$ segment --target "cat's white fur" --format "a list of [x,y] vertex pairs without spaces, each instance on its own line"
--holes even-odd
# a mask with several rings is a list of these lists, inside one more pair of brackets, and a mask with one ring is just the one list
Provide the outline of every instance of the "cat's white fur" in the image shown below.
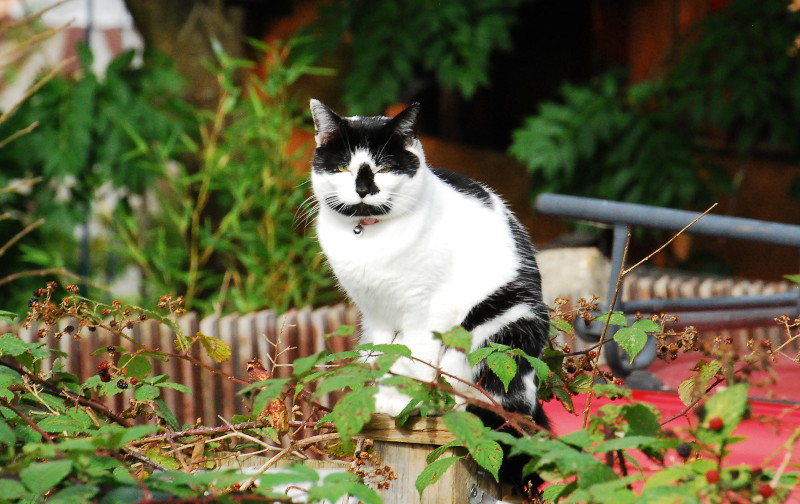
[[[353,231],[361,218],[343,216],[321,202],[317,219],[317,232],[320,244],[341,285],[362,312],[362,342],[403,344],[409,347],[415,357],[435,365],[467,382],[473,382],[472,372],[464,354],[455,350],[444,352],[440,342],[432,337],[432,331],[445,332],[460,324],[471,308],[515,277],[518,265],[513,237],[507,223],[508,211],[502,200],[492,192],[490,205],[460,193],[439,178],[428,168],[420,142],[416,140],[406,148],[420,160],[420,169],[414,177],[381,172],[367,150],[355,150],[347,171],[323,174],[312,172],[312,187],[317,200],[322,202],[327,195],[334,194],[343,202],[355,205],[363,200],[355,191],[354,178],[363,162],[371,166],[380,192],[363,198],[367,204],[390,204],[392,210],[375,224],[364,226],[360,236]],[[473,329],[473,348],[481,346],[494,329],[519,318],[533,316],[527,306],[521,305]],[[397,416],[410,398],[382,385],[376,397],[376,411]],[[394,373],[429,381],[435,376],[431,367],[404,358],[391,369]],[[532,373],[526,386],[528,397],[536,397]],[[451,380],[458,389],[469,394],[473,389]]]

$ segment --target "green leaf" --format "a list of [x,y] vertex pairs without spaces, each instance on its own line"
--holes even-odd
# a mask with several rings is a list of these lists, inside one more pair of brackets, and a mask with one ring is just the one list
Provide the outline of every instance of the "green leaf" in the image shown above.
[[542,383],[547,380],[551,372],[551,370],[547,363],[540,359],[539,358],[526,355],[522,356],[530,363],[533,368],[540,383]]
[[51,415],[53,416],[48,416],[41,420],[37,424],[43,431],[51,433],[65,432],[70,435],[83,432],[85,425],[66,415]]
[[788,274],[783,276],[788,280],[797,284],[800,284],[800,275],[796,274]]
[[649,436],[633,435],[604,441],[593,447],[589,451],[592,453],[603,453],[620,450],[639,449],[646,447],[656,442],[661,442],[657,439]]
[[481,347],[467,354],[468,360],[471,367],[475,367],[479,363],[485,359],[490,355],[496,352],[497,350],[491,347]]
[[58,460],[60,461],[34,463],[21,470],[19,474],[20,480],[25,487],[33,493],[39,495],[43,494],[56,486],[69,475],[72,470],[73,464],[72,460]]
[[17,356],[21,355],[29,349],[32,345],[13,335],[13,334],[8,333],[6,334],[0,335],[0,356],[4,355]]
[[575,330],[572,323],[563,319],[555,318],[550,320],[551,323],[557,330],[567,334],[575,334]]
[[167,423],[172,430],[180,430],[180,425],[174,413],[162,398],[155,398],[152,403],[155,407],[155,412],[157,416]]
[[8,424],[4,419],[0,418],[0,443],[13,448],[17,438],[15,432]]
[[339,502],[342,497],[346,495],[351,495],[364,504],[383,504],[383,500],[373,489],[369,488],[359,481],[355,475],[350,473],[333,473],[326,476],[320,484],[309,489],[308,496],[309,501],[317,502],[321,501],[332,502]]
[[434,461],[425,467],[418,476],[415,482],[415,486],[421,498],[425,488],[437,482],[444,473],[448,469],[455,463],[464,458],[461,456],[453,456]]
[[730,385],[730,386],[723,390],[716,393],[706,402],[705,409],[705,416],[701,425],[704,429],[708,429],[709,421],[714,418],[718,417],[723,419],[723,426],[721,430],[713,432],[717,436],[711,436],[721,440],[730,436],[741,421],[748,407],[748,400],[747,393],[749,388],[748,384],[742,383]]
[[622,408],[621,414],[628,423],[633,434],[647,436],[659,437],[663,435],[663,430],[657,414],[651,407],[643,403],[634,403],[636,404],[626,405]]
[[64,488],[55,494],[47,498],[48,504],[83,504],[91,501],[94,496],[99,492],[99,488],[93,485],[80,484]]
[[610,325],[614,325],[626,327],[628,325],[627,320],[623,312],[615,311],[617,312],[605,313],[600,315],[593,320],[605,323],[606,321]]
[[633,327],[623,327],[614,334],[614,341],[624,350],[629,354],[631,364],[646,345],[648,336],[643,330]]
[[678,393],[679,397],[684,404],[688,406],[704,395],[711,379],[721,370],[722,366],[721,362],[717,360],[708,361],[702,360],[695,365],[693,369],[696,373],[679,384],[678,389]]
[[504,386],[505,391],[507,392],[510,383],[517,373],[517,364],[515,360],[507,354],[498,352],[489,355],[486,361],[488,366],[500,379]]
[[140,355],[130,356],[127,355],[120,358],[118,364],[120,368],[124,368],[127,370],[126,377],[133,377],[142,380],[148,377],[153,372],[152,364],[148,358]]
[[492,474],[497,482],[499,479],[499,470],[502,464],[504,453],[500,444],[492,440],[485,438],[481,438],[473,443],[473,446],[468,446],[470,453],[478,464]]
[[328,338],[340,336],[344,337],[351,336],[355,333],[355,326],[349,325],[340,325],[334,332],[325,336]]
[[472,337],[471,333],[462,327],[458,326],[445,333],[435,333],[434,337],[441,339],[446,346],[462,350],[465,352],[470,352],[472,345]]
[[144,383],[137,387],[134,391],[134,400],[145,402],[159,397],[160,393],[159,388],[153,385],[148,384]]
[[258,392],[253,400],[253,412],[257,415],[261,413],[268,404],[280,396],[285,386],[290,380],[288,379],[279,379],[271,378],[271,379],[255,383],[242,390],[241,393],[251,390],[257,386],[263,387]]
[[217,338],[211,337],[206,335],[199,331],[196,336],[210,358],[216,362],[222,362],[226,361],[231,357],[232,351],[229,345]]
[[28,493],[23,484],[18,481],[12,479],[0,478],[0,495],[5,500],[12,501],[23,498]]
[[648,333],[662,333],[663,329],[660,324],[648,318],[643,318],[634,322],[631,327],[637,329],[641,330]]
[[375,410],[375,402],[374,395],[377,391],[377,387],[365,387],[355,391],[349,392],[337,402],[329,416],[334,423],[344,443],[348,443],[353,435],[357,434],[370,419]]
[[295,359],[292,364],[294,376],[298,376],[302,375],[313,368],[313,367],[319,363],[320,359],[325,357],[325,354],[313,354],[308,356]]

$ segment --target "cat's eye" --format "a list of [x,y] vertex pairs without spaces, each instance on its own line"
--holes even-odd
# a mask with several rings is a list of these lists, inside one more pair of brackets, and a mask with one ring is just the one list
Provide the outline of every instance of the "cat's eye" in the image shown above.
[[345,172],[349,171],[349,167],[345,165],[340,165],[339,164],[338,169],[341,172]]
[[388,168],[383,168],[379,170],[378,169],[377,173],[386,173],[390,172],[390,169]]

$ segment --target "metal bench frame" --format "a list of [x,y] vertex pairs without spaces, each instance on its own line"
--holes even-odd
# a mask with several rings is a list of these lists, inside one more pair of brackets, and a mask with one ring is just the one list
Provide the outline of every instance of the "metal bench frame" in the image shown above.
[[[681,326],[695,325],[698,329],[709,328],[719,329],[763,326],[775,323],[774,319],[784,314],[795,317],[800,314],[800,289],[796,288],[784,293],[767,295],[725,296],[702,298],[655,299],[622,301],[622,291],[618,293],[616,302],[610,306],[615,294],[617,280],[624,267],[623,258],[628,236],[632,228],[650,228],[676,232],[683,229],[701,214],[694,212],[590,198],[544,193],[535,200],[538,213],[570,219],[610,225],[613,229],[611,267],[607,296],[599,312],[622,311],[631,321],[636,314],[669,313],[679,315]],[[800,248],[800,226],[751,219],[714,215],[705,215],[687,229],[685,233],[737,239]],[[643,351],[631,364],[611,338],[607,337],[608,342],[604,351],[607,363],[616,374],[624,376],[637,369],[645,369],[655,359],[655,342],[652,337]],[[582,324],[576,325],[578,336],[589,342],[598,342],[602,328],[598,322],[587,327]]]

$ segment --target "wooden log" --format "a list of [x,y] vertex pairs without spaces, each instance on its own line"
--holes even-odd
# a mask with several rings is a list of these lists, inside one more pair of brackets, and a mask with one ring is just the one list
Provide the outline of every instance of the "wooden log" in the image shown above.
[[[397,479],[392,481],[389,489],[379,490],[385,504],[406,504],[410,503],[433,504],[468,504],[472,502],[495,502],[491,500],[480,500],[481,491],[498,500],[503,492],[492,476],[468,458],[458,461],[442,475],[438,481],[425,489],[421,498],[415,486],[416,479],[427,464],[426,457],[434,449],[453,441],[454,437],[446,428],[440,417],[412,418],[403,427],[397,427],[393,418],[386,415],[374,415],[372,420],[357,437],[361,439],[371,439],[374,443],[373,450],[380,455],[380,464],[391,467],[397,475]],[[446,451],[441,457],[458,456],[466,456],[466,451],[460,447]]]

